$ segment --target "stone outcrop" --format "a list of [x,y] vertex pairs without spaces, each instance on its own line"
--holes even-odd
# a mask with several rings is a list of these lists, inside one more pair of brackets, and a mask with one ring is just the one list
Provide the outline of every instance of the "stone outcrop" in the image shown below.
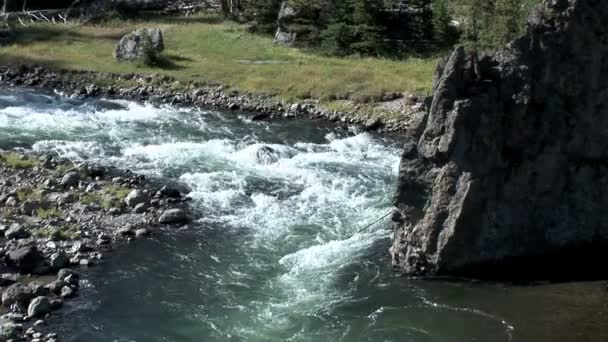
[[115,58],[120,61],[131,61],[143,58],[148,53],[152,52],[159,53],[164,50],[164,45],[162,31],[158,28],[143,28],[128,34],[121,38],[121,39],[117,45],[115,52]]
[[394,206],[394,239],[391,251],[394,266],[404,272],[417,275],[459,275],[486,278],[604,277],[608,270],[597,263],[608,255],[608,24],[608,2],[601,0],[546,0],[531,14],[526,34],[492,56],[478,58],[459,47],[438,67],[433,86],[433,100],[419,134],[414,133],[416,143],[408,143],[403,154]]
[[278,28],[273,43],[289,47],[293,46],[296,40],[297,36],[296,32],[290,32],[289,25],[293,23],[297,17],[297,13],[294,7],[290,5],[288,1],[284,1],[281,6],[278,16]]

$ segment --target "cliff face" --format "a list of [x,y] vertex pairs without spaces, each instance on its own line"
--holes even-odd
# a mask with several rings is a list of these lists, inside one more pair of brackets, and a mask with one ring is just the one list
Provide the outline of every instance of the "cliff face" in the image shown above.
[[592,258],[608,256],[608,23],[608,3],[604,0],[548,0],[531,14],[527,34],[496,54],[478,60],[459,47],[436,71],[432,104],[417,143],[407,144],[402,159],[397,191],[394,201],[394,243],[391,249],[394,266],[409,274],[445,274],[481,277],[569,277],[605,274],[608,270]]

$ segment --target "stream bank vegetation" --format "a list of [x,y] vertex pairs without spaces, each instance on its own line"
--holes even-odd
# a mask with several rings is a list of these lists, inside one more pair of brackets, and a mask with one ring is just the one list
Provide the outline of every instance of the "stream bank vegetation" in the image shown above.
[[[50,68],[122,74],[160,74],[169,76],[181,82],[202,82],[257,95],[268,95],[291,102],[309,99],[319,100],[328,108],[334,107],[379,112],[392,112],[391,106],[374,106],[375,103],[391,101],[409,94],[430,95],[432,76],[438,61],[454,44],[461,43],[483,50],[499,46],[523,31],[527,10],[540,0],[463,0],[455,2],[444,0],[311,0],[251,0],[246,2],[236,1],[221,1],[217,6],[220,12],[202,12],[192,15],[149,15],[133,10],[109,10],[95,20],[56,22],[11,23],[11,36],[0,49],[0,65],[39,64]],[[142,27],[159,27],[164,32],[165,50],[162,54],[148,53],[143,61],[136,63],[117,63],[113,55],[116,44],[123,35]],[[274,44],[272,35],[277,30],[277,19],[282,6],[292,6],[298,16],[287,25],[298,37],[294,49]],[[98,83],[112,82],[100,76]]]

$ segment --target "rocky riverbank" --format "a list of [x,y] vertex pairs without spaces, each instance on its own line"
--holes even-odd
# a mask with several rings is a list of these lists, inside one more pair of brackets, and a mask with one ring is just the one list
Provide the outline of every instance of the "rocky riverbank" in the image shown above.
[[[246,94],[233,90],[229,90],[220,85],[213,85],[197,82],[181,82],[165,75],[150,75],[98,73],[83,71],[56,71],[38,66],[21,65],[0,67],[0,86],[41,88],[62,93],[71,96],[115,98],[180,106],[197,106],[206,108],[223,109],[248,116],[254,121],[299,118],[322,120],[360,126],[371,131],[393,132],[404,131],[418,124],[424,115],[424,99],[412,96],[395,105],[403,114],[397,118],[384,120],[363,111],[357,112],[346,112],[324,109],[318,101],[310,100],[294,103],[287,103],[270,96]],[[382,107],[392,106],[391,101]]]
[[154,180],[122,170],[84,163],[78,164],[49,155],[40,155],[30,151],[0,151],[0,285],[2,309],[3,314],[0,318],[0,341],[57,341],[58,337],[45,326],[45,320],[62,306],[63,302],[77,295],[80,287],[89,284],[79,276],[79,269],[93,266],[115,247],[133,239],[144,238],[164,227],[184,225],[192,220],[188,210],[187,188],[178,184],[163,185],[161,180]]

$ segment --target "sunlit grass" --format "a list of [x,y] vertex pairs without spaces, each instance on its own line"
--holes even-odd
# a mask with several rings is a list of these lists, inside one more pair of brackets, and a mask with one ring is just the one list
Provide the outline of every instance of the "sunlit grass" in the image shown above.
[[[0,63],[22,62],[43,63],[56,68],[123,73],[166,74],[182,81],[190,80],[221,84],[247,92],[274,95],[287,100],[313,98],[331,101],[336,99],[357,98],[376,99],[386,92],[426,93],[430,90],[433,72],[436,62],[435,58],[410,58],[403,60],[393,60],[377,58],[332,58],[301,50],[274,46],[271,38],[247,33],[243,26],[219,21],[215,18],[201,15],[196,17],[129,21],[112,21],[96,25],[54,24],[40,24],[17,28],[17,42],[0,49]],[[143,66],[139,63],[117,63],[113,56],[115,45],[121,36],[137,28],[160,26],[165,36],[166,54],[175,67],[167,69],[156,69]]]

